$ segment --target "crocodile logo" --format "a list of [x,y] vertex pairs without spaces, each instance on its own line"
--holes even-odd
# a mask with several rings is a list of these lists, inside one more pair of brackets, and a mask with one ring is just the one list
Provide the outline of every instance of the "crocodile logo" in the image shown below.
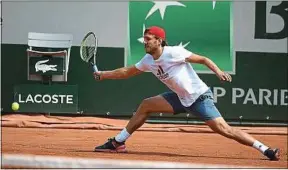
[[41,60],[37,62],[36,61],[35,68],[36,72],[41,71],[44,73],[48,71],[57,71],[57,68],[54,68],[58,66],[57,65],[53,65],[43,64],[46,63],[50,60],[48,59],[46,60]]

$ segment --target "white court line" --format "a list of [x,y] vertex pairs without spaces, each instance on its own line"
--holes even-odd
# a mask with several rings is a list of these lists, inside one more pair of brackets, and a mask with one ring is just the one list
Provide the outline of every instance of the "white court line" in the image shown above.
[[[149,161],[137,161],[125,160],[105,159],[79,158],[52,156],[29,155],[7,154],[2,154],[2,167],[9,166],[30,168],[28,167],[37,168],[82,168],[80,169],[89,168],[220,168],[218,169],[225,168],[245,168],[249,169],[254,167],[227,166],[225,165],[203,164],[195,164],[181,163],[171,162]],[[261,167],[256,167],[259,168]]]

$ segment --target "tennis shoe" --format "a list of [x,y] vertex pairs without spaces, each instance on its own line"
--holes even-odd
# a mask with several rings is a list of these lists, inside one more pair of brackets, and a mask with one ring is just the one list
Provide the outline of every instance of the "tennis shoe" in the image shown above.
[[280,150],[278,148],[274,149],[268,148],[264,153],[264,155],[270,159],[270,160],[277,161],[280,159]]
[[117,142],[114,137],[113,138],[109,138],[107,142],[102,145],[98,146],[95,147],[94,151],[97,152],[110,152],[125,153],[127,152],[125,144],[125,142]]

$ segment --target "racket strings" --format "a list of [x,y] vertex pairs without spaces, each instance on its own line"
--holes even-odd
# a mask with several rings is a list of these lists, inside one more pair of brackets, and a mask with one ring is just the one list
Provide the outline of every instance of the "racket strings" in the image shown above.
[[86,60],[91,59],[89,58],[93,57],[95,51],[96,45],[95,39],[94,36],[88,36],[83,45],[82,52],[83,58]]

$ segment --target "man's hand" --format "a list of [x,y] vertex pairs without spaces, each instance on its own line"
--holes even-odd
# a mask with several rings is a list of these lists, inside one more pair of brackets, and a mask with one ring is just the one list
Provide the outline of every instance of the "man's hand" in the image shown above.
[[232,80],[232,78],[229,74],[222,71],[221,71],[217,73],[216,72],[217,77],[222,81],[226,81],[231,82]]
[[93,73],[94,77],[94,79],[99,81],[101,80],[108,79],[106,80],[117,79],[124,79],[131,78],[129,77],[135,76],[141,73],[143,73],[143,71],[138,70],[135,66],[131,66],[129,67],[124,67],[113,70],[100,71]]
[[98,72],[94,72],[93,75],[95,80],[99,81],[103,80],[103,76],[101,75],[103,75],[99,70]]

